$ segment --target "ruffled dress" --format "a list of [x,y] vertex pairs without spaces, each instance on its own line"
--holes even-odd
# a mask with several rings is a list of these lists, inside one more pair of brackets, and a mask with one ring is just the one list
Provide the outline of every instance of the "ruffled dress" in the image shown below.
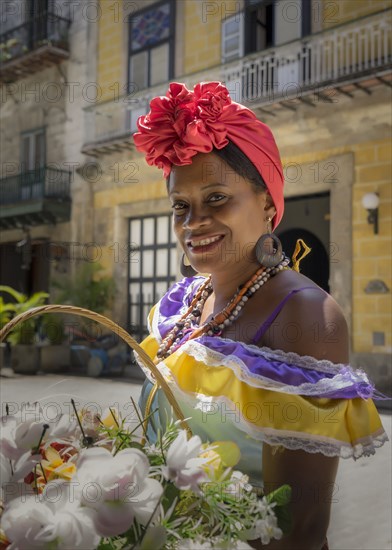
[[[206,441],[229,440],[236,442],[241,451],[241,459],[237,467],[249,476],[251,484],[262,486],[262,442],[294,450],[301,449],[308,452],[354,459],[371,454],[388,439],[373,400],[379,396],[364,371],[353,369],[347,365],[258,346],[207,334],[189,341],[189,333],[184,335],[180,347],[171,355],[157,364],[168,383],[185,416],[192,431]],[[162,340],[189,307],[193,297],[205,278],[198,276],[184,279],[173,285],[166,294],[152,309],[148,318],[149,335],[140,345],[153,360]],[[158,390],[151,407],[155,411],[147,431],[150,440],[155,441],[159,429],[163,429],[168,419],[172,417],[171,408],[162,390]],[[147,378],[143,386],[139,404],[143,413],[154,381],[150,373],[140,362]],[[275,316],[284,304],[285,300],[275,312]]]

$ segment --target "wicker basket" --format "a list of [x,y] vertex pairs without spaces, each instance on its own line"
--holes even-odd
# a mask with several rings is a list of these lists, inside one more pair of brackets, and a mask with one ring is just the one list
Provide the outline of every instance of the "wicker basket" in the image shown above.
[[130,335],[130,334],[117,324],[108,318],[102,315],[84,308],[68,305],[46,305],[34,308],[18,315],[6,324],[0,331],[0,342],[19,324],[35,316],[46,313],[61,313],[77,315],[88,318],[108,328],[123,339],[133,350],[137,352],[139,358],[146,367],[150,370],[154,377],[158,386],[163,390],[167,399],[172,407],[175,414],[180,421],[182,428],[187,430],[188,434],[191,435],[191,431],[177,402],[169,386],[159,370],[147,354]]

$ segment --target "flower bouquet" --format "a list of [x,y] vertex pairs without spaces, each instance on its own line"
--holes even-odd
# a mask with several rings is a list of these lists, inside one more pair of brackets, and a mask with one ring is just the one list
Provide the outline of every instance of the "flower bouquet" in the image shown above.
[[[78,410],[71,399],[73,410],[60,416],[56,407],[53,415],[46,411],[45,418],[39,404],[24,406],[17,416],[7,413],[1,418],[0,457],[2,514],[1,521],[1,548],[18,549],[131,549],[135,550],[201,548],[251,548],[246,541],[259,539],[262,545],[279,538],[290,527],[286,508],[290,498],[290,487],[283,486],[266,496],[258,497],[244,474],[234,469],[240,458],[240,451],[234,443],[226,441],[203,444],[199,436],[190,434],[185,419],[170,422],[155,444],[148,441],[145,428],[149,418],[142,418],[135,404],[134,408],[138,419],[136,426],[129,426],[116,409],[110,408],[101,415],[85,409]],[[65,306],[42,306],[39,310]]]

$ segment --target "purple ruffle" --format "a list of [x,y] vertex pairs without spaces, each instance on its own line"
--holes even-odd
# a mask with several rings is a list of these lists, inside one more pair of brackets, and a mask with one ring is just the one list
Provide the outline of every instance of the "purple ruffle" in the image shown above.
[[[357,397],[368,398],[383,398],[379,393],[376,397],[374,387],[367,379],[366,374],[361,371],[355,371],[349,366],[337,366],[335,371],[329,372],[296,365],[282,359],[272,357],[254,346],[224,338],[203,335],[195,340],[209,349],[225,356],[234,356],[242,361],[246,366],[248,371],[247,375],[253,375],[256,383],[258,377],[289,386],[298,388],[304,384],[315,385],[324,379],[323,390],[316,394],[309,391],[309,385],[307,391],[301,392],[300,388],[298,394],[308,395],[313,397],[338,398],[348,399]],[[162,338],[172,329],[175,323],[189,307],[195,293],[205,277],[186,278],[172,286],[158,304],[158,329]],[[179,347],[187,341],[192,329],[180,340]]]
[[[162,339],[173,328],[176,321],[183,315],[190,305],[197,289],[206,278],[199,276],[198,277],[186,278],[174,284],[161,299],[158,305],[159,311],[158,329]],[[185,336],[184,341],[188,338]]]

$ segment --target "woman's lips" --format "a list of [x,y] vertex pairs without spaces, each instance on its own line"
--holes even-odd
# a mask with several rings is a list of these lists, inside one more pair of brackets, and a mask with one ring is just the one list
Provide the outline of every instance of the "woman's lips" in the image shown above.
[[[209,238],[199,239],[193,239],[187,243],[188,249],[194,254],[201,254],[206,253],[211,251],[215,248],[221,243],[224,238],[224,235],[218,235]],[[213,242],[207,242],[211,240]],[[202,244],[195,244],[200,243]]]

